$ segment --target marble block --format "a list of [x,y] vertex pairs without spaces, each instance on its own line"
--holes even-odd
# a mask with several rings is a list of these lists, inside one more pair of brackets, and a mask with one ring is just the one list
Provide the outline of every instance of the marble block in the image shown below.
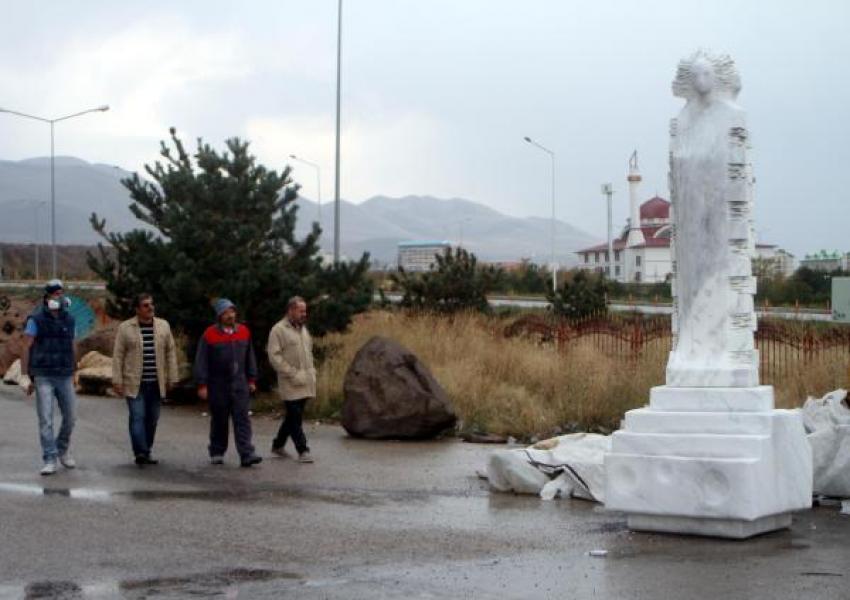
[[606,508],[628,513],[629,528],[736,538],[742,538],[789,525],[791,512],[811,507],[812,461],[800,414],[779,410],[740,412],[681,412],[645,408],[627,412],[624,430],[613,433],[611,453],[606,455]]
[[727,388],[707,387],[684,388],[667,385],[653,387],[650,394],[650,407],[655,410],[681,412],[760,412],[771,411],[774,407],[774,398],[772,386],[738,387]]

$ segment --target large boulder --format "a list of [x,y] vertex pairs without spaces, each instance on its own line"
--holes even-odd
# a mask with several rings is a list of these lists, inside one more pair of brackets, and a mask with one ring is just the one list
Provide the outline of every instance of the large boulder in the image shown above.
[[351,436],[375,439],[417,439],[433,437],[448,429],[453,428],[457,419],[447,394],[423,363],[410,351],[394,341],[383,337],[373,337],[356,354],[346,374],[344,381],[344,400],[342,410],[342,425]]

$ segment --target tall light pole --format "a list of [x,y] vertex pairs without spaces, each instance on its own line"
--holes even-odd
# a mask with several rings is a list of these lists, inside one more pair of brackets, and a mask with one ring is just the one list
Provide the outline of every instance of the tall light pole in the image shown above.
[[338,263],[340,259],[340,116],[341,62],[342,24],[342,0],[338,0],[338,26],[337,49],[337,70],[336,93],[336,131],[335,154],[335,192],[334,215],[334,264]]
[[305,164],[315,169],[316,171],[316,180],[318,201],[317,218],[320,225],[321,225],[321,189],[320,166],[317,164],[290,153],[290,158]]
[[555,153],[549,149],[538,143],[525,135],[524,140],[548,154],[551,160],[551,213],[550,234],[552,279],[553,291],[557,293],[557,265],[555,259],[555,167]]
[[36,281],[40,280],[40,250],[39,246],[40,242],[40,218],[41,208],[47,203],[44,201],[38,201],[35,206],[35,246],[34,267],[35,279]]
[[93,112],[103,112],[109,109],[108,105],[104,105],[99,107],[85,110],[72,114],[53,119],[45,118],[7,109],[0,108],[0,112],[7,113],[22,117],[36,120],[50,124],[50,147],[51,151],[50,160],[51,204],[51,250],[52,258],[51,277],[55,278],[57,274],[56,233],[55,179],[55,153],[54,149],[55,145],[54,129],[55,123]]
[[612,205],[613,187],[611,183],[606,183],[601,186],[602,194],[607,197],[607,230],[608,252],[609,261],[608,262],[608,276],[610,280],[614,280],[615,269],[614,268],[614,257],[612,231]]

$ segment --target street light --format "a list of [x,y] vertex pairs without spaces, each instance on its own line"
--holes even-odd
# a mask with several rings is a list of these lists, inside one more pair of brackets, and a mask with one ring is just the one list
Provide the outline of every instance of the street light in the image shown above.
[[45,118],[7,109],[0,108],[0,112],[49,123],[50,127],[51,148],[50,165],[51,193],[51,248],[52,260],[51,277],[55,278],[57,274],[56,235],[55,180],[54,127],[55,123],[93,112],[104,112],[110,109],[108,105],[103,105],[98,107],[89,109],[72,114],[52,119]]
[[40,250],[39,246],[40,242],[40,218],[41,208],[46,205],[46,201],[40,201],[35,203],[35,247],[34,266],[35,280],[40,281]]
[[341,54],[342,32],[342,0],[338,0],[338,26],[337,49],[337,70],[336,93],[336,130],[335,153],[335,191],[334,214],[334,263],[337,264],[340,258],[340,101],[341,79]]
[[601,193],[607,197],[607,230],[608,252],[608,276],[610,280],[614,280],[614,258],[612,234],[612,205],[613,187],[611,183],[606,183],[601,186]]
[[290,153],[290,158],[305,164],[315,169],[316,171],[316,180],[318,201],[317,218],[320,225],[321,225],[321,195],[320,172],[320,166],[317,164]]
[[557,292],[557,265],[555,261],[555,244],[554,240],[555,236],[555,153],[549,149],[536,142],[529,137],[525,135],[524,140],[548,154],[551,160],[551,198],[552,210],[550,228],[551,260],[553,292]]

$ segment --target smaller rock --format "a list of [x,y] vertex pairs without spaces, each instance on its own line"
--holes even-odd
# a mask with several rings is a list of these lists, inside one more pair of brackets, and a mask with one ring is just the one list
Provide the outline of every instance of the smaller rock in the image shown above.
[[3,383],[11,385],[20,385],[22,376],[20,359],[16,359],[3,376]]
[[77,382],[81,393],[93,395],[105,395],[112,385],[112,359],[96,351],[92,351],[84,355],[78,364],[78,370],[76,374]]

